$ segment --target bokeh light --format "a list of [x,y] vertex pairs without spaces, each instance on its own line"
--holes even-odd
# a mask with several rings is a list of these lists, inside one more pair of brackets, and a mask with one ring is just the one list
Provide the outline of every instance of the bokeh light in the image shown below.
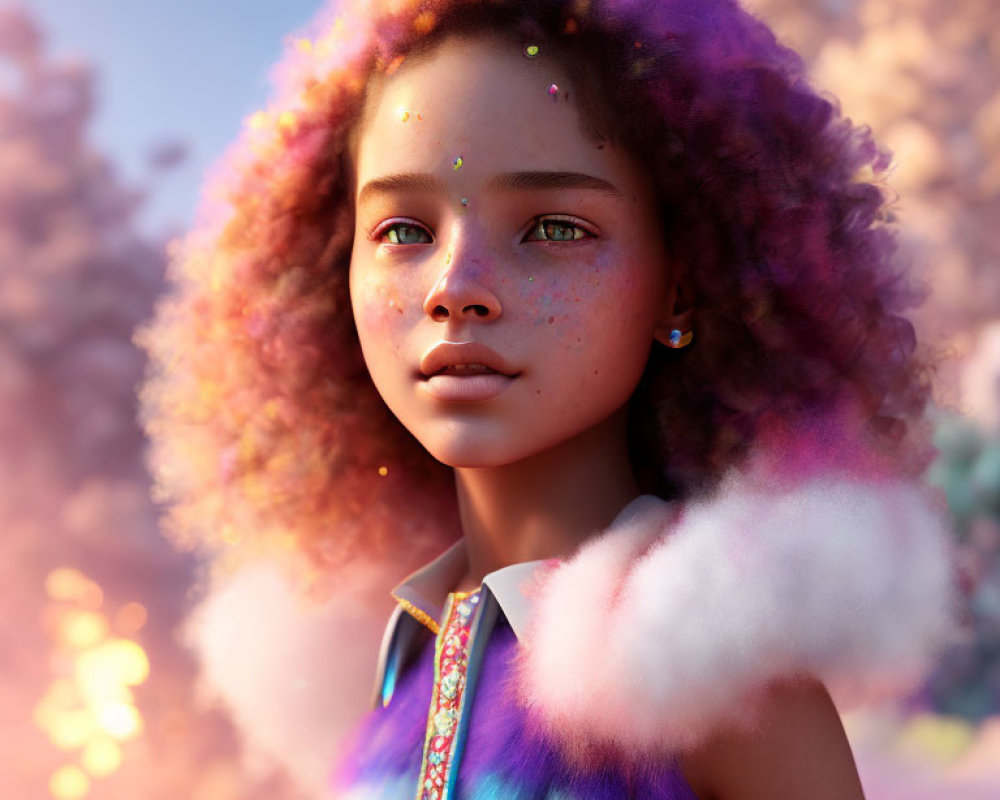
[[103,593],[99,586],[77,570],[67,567],[62,567],[50,571],[45,580],[45,591],[53,600],[74,603],[85,609],[99,609],[103,601]]
[[81,649],[95,645],[104,638],[110,627],[106,618],[101,614],[96,612],[80,610],[68,610],[62,614],[59,623],[58,638],[64,643],[72,647]]
[[95,737],[87,741],[81,756],[81,762],[88,773],[96,777],[106,777],[112,774],[120,767],[122,760],[122,752],[120,747],[114,739]]
[[52,776],[49,782],[49,791],[54,800],[81,800],[88,795],[90,787],[90,780],[82,770],[75,766],[64,766],[57,770]]

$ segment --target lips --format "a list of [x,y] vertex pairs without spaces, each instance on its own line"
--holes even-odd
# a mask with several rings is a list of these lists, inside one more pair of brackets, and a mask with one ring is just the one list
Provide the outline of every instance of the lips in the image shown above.
[[485,345],[475,342],[454,343],[450,342],[441,342],[426,352],[420,363],[420,373],[425,378],[440,375],[465,376],[475,376],[494,373],[513,378],[519,373],[514,366],[493,350]]
[[438,401],[464,403],[491,400],[506,391],[520,373],[517,369],[496,352],[482,344],[474,342],[456,343],[442,342],[430,349],[421,360],[420,371],[420,388]]

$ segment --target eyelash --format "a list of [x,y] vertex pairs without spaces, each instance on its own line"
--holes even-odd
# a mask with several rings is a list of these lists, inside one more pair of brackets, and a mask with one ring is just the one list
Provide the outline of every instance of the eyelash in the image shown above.
[[383,242],[382,238],[390,234],[391,231],[398,228],[410,228],[418,230],[426,234],[430,241],[428,242],[420,242],[414,244],[424,244],[433,243],[433,237],[428,230],[418,223],[412,220],[396,218],[388,220],[377,226],[370,234],[371,240],[381,244],[387,244],[399,246],[401,242]]
[[580,220],[570,217],[555,215],[543,215],[534,219],[525,234],[525,237],[546,225],[554,224],[580,231],[582,235],[569,240],[545,239],[529,240],[525,238],[521,241],[538,241],[562,243],[569,241],[581,241],[596,238],[596,234],[583,224]]
[[[523,234],[522,242],[530,241],[556,243],[576,242],[596,238],[596,234],[576,218],[557,215],[542,215],[533,219]],[[370,239],[381,244],[386,244],[394,246],[411,246],[415,244],[431,244],[434,240],[433,235],[422,225],[413,220],[396,218],[388,220],[376,227],[370,234]],[[527,239],[529,235],[546,225],[560,225],[564,227],[574,229],[582,234],[571,239]],[[383,237],[390,235],[392,231],[397,230],[397,240],[399,228],[408,228],[422,231],[430,240],[426,242],[389,242],[381,241]]]

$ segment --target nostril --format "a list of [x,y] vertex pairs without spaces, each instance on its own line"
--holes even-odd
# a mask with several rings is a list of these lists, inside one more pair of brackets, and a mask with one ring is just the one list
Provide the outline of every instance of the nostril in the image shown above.
[[501,314],[499,304],[481,303],[472,303],[460,306],[443,303],[432,304],[428,303],[425,307],[427,315],[436,322],[448,321],[454,314],[463,318],[473,316],[482,319],[490,319]]

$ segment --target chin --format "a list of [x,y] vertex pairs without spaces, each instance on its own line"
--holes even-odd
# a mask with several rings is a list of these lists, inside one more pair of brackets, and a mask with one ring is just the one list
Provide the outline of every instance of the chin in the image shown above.
[[526,442],[516,441],[509,431],[498,430],[490,431],[475,431],[463,426],[455,426],[459,428],[445,431],[418,431],[413,433],[430,455],[443,464],[455,468],[486,468],[499,467],[514,463],[529,456],[535,451],[524,446]]
[[433,446],[424,445],[430,454],[441,463],[449,467],[470,469],[499,467],[515,462],[519,459],[488,445],[474,446],[467,444],[450,443]]
[[436,460],[450,467],[470,469],[503,467],[521,462],[548,451],[562,443],[567,442],[567,438],[539,436],[528,431],[518,432],[524,435],[514,435],[509,429],[485,432],[465,430],[451,431],[446,436],[417,436],[425,448]]

